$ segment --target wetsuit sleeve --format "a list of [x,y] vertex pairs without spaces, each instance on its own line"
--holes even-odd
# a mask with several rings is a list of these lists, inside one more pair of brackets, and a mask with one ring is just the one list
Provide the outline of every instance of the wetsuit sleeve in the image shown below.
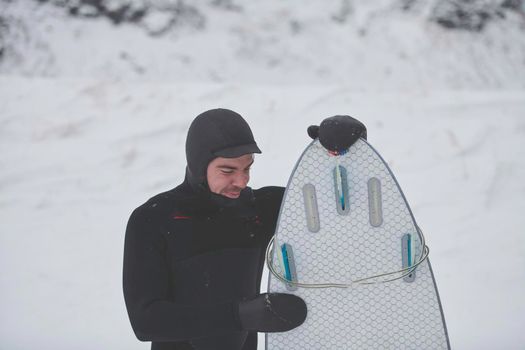
[[227,303],[209,306],[191,306],[178,304],[169,300],[169,273],[165,253],[165,243],[164,238],[152,223],[153,219],[148,213],[139,208],[132,213],[127,226],[125,241],[123,271],[123,288],[126,305],[132,327],[138,339],[144,341],[182,341],[223,334],[239,331],[232,303]]
[[260,290],[262,276],[265,263],[265,258],[266,248],[270,240],[275,234],[280,209],[285,191],[285,187],[273,186],[268,186],[256,190],[255,193],[260,211],[264,218],[264,222],[265,236],[261,243],[261,258],[257,281],[256,290]]
[[260,206],[260,210],[262,210],[269,229],[268,230],[270,237],[274,235],[281,206],[285,190],[284,187],[273,186],[269,186],[256,190],[256,195]]

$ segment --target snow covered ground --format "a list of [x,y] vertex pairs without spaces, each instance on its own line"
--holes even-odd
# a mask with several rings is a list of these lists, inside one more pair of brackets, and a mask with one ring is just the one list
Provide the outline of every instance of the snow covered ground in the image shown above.
[[[321,6],[310,0],[298,10],[286,2],[245,5],[244,12],[227,11],[204,1],[196,1],[208,21],[204,30],[183,26],[167,37],[154,39],[130,26],[115,27],[105,22],[71,19],[55,9],[26,1],[2,2],[0,17],[12,20],[6,35],[0,74],[0,350],[51,349],[148,349],[149,345],[138,341],[132,332],[124,305],[121,283],[124,230],[130,212],[154,194],[172,188],[182,180],[185,164],[184,143],[188,125],[197,114],[209,108],[224,107],[239,111],[249,122],[264,154],[257,156],[252,175],[251,186],[285,185],[295,162],[309,141],[305,128],[335,114],[350,114],[368,125],[370,143],[380,152],[392,168],[427,239],[453,350],[525,349],[525,155],[525,42],[517,14],[490,26],[481,34],[445,31],[417,16],[413,18],[386,5],[396,2],[382,0],[371,6],[344,1]],[[347,16],[340,26],[334,24],[333,15]],[[355,5],[351,10],[339,7],[346,3]]]
[[0,216],[0,309],[0,336],[2,349],[141,349],[148,348],[134,338],[126,315],[121,288],[122,249],[126,220],[131,210],[151,196],[178,184],[183,177],[185,133],[192,118],[205,109],[222,106],[240,111],[249,121],[264,153],[256,158],[251,185],[258,187],[270,184],[284,185],[301,150],[309,141],[305,131],[307,126],[333,114],[348,113],[363,121],[369,127],[369,139],[392,167],[426,235],[453,347],[457,349],[523,349],[525,335],[521,330],[525,320],[525,218],[523,214],[525,205],[525,91],[451,92],[373,95],[353,92],[340,86],[253,86],[230,84],[182,84],[112,83],[95,80],[32,79],[2,77],[0,81]]
[[[429,20],[429,13],[441,0],[376,0],[372,2],[344,0],[317,1],[303,0],[300,6],[292,2],[273,0],[258,2],[218,0],[194,0],[190,2],[170,0],[107,0],[113,3],[178,3],[181,15],[175,18],[175,28],[162,37],[150,37],[146,29],[160,27],[170,18],[153,12],[142,26],[123,24],[117,27],[108,20],[94,20],[71,18],[65,10],[43,4],[39,1],[19,0],[0,3],[0,38],[0,58],[0,74],[11,75],[105,79],[174,82],[239,82],[251,84],[341,84],[360,91],[372,92],[401,89],[412,91],[443,89],[525,89],[525,12],[504,11],[504,19],[499,18],[488,23],[483,32],[447,30]],[[416,4],[411,11],[401,11],[401,2]],[[479,3],[499,2],[499,0],[476,1]],[[241,5],[227,7],[228,3]]]

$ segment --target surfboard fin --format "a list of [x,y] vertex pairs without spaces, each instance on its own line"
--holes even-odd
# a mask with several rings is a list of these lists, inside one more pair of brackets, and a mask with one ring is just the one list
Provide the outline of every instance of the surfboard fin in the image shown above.
[[349,192],[348,185],[347,172],[346,168],[340,165],[336,165],[333,171],[334,186],[336,203],[337,211],[340,215],[347,215],[349,211]]
[[368,188],[369,217],[370,224],[374,227],[380,227],[383,221],[382,202],[381,183],[379,179],[375,177],[370,178],[367,184]]
[[320,230],[320,221],[317,201],[316,190],[314,185],[310,184],[305,184],[303,187],[303,198],[304,202],[307,225],[309,231],[315,233]]
[[[297,283],[297,276],[295,262],[292,248],[290,244],[285,243],[281,245],[281,249],[280,253],[281,253],[282,260],[280,259],[282,263],[283,273],[286,280]],[[297,290],[297,287],[291,284],[286,284],[286,288],[290,291]]]
[[[414,264],[415,251],[413,239],[411,234],[406,234],[402,236],[401,244],[402,246],[402,267],[405,269],[413,266]],[[415,281],[415,270],[403,278],[404,281],[409,283]]]

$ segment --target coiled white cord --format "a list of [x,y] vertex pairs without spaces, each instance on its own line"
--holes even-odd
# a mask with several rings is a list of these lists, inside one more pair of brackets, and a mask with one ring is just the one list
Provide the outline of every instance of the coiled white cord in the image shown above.
[[[429,249],[426,245],[424,236],[420,228],[416,225],[421,241],[421,245],[423,248],[419,258],[412,266],[395,271],[383,273],[358,279],[343,284],[335,283],[302,283],[291,281],[282,276],[274,268],[271,255],[273,252],[275,235],[272,237],[266,249],[266,262],[269,270],[276,278],[284,283],[294,286],[304,288],[347,288],[359,285],[366,285],[391,282],[401,279],[409,275],[416,270],[416,268],[428,258],[429,253]],[[382,278],[398,274],[402,274],[394,278],[384,279]]]

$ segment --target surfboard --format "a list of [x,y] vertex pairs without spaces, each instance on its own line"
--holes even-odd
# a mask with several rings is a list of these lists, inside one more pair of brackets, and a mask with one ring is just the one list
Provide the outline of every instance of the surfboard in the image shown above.
[[292,293],[304,299],[308,308],[307,318],[302,325],[288,332],[266,334],[266,350],[343,349],[396,349],[450,349],[449,341],[443,311],[423,236],[401,189],[391,170],[377,151],[364,138],[359,138],[348,150],[346,154],[332,155],[316,139],[307,147],[297,162],[288,182],[281,207],[272,249],[267,251],[267,262],[272,271],[269,275],[268,292]]

